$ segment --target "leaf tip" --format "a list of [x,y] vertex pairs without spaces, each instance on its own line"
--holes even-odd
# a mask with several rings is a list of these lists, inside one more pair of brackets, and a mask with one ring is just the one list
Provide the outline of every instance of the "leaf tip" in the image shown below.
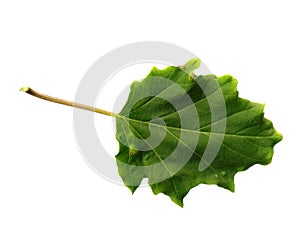
[[186,73],[188,74],[192,74],[194,70],[195,70],[200,67],[201,63],[201,60],[198,58],[194,58],[190,59],[184,66],[178,67],[181,69]]
[[283,140],[283,135],[277,131],[275,131],[275,132],[278,137],[279,141]]
[[138,187],[136,186],[126,185],[126,187],[130,190],[132,195],[133,195]]
[[274,135],[275,139],[273,147],[274,145],[275,147],[275,143],[276,144],[283,140],[283,135],[277,131],[275,129]]
[[186,66],[190,66],[194,68],[195,69],[199,68],[201,64],[201,60],[198,58],[193,58],[189,60],[186,64]]
[[171,198],[172,201],[177,205],[182,208],[184,207],[183,199],[175,199]]

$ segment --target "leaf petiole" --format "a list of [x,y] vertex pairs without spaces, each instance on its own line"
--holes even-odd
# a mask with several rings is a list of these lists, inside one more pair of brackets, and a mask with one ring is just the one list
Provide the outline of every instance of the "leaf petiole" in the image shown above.
[[34,90],[29,87],[22,87],[20,90],[35,97],[48,101],[64,105],[82,109],[105,115],[114,117],[118,114],[104,110],[86,105],[70,101],[54,97],[38,92]]

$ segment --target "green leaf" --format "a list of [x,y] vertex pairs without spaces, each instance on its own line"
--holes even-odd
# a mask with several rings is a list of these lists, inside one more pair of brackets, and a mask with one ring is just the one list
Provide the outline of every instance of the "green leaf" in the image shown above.
[[127,102],[120,113],[116,115],[117,130],[116,135],[120,147],[119,152],[116,156],[119,174],[127,187],[133,192],[137,189],[143,179],[147,178],[154,194],[163,193],[167,195],[177,204],[182,207],[184,198],[190,189],[200,184],[215,184],[234,192],[234,177],[237,172],[243,171],[256,164],[265,165],[271,163],[274,145],[283,138],[273,127],[272,122],[264,118],[264,105],[252,102],[238,97],[237,82],[232,76],[226,75],[218,78],[214,75],[200,76],[190,76],[195,69],[200,66],[200,60],[192,59],[183,67],[171,66],[161,70],[154,67],[148,76],[140,82],[133,82]]

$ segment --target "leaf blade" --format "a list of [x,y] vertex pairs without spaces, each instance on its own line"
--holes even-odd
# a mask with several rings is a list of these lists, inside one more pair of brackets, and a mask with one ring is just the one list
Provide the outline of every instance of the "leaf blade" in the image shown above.
[[[274,145],[283,138],[273,127],[272,122],[264,118],[264,105],[251,102],[238,96],[237,81],[229,75],[218,77],[212,75],[195,77],[191,78],[190,74],[196,67],[198,63],[193,63],[189,68],[188,74],[178,67],[168,67],[163,70],[154,68],[144,80],[132,84],[128,100],[117,118],[117,132],[116,137],[120,144],[120,151],[116,157],[119,173],[125,184],[134,192],[143,178],[147,178],[154,194],[163,193],[169,196],[173,202],[183,207],[183,199],[190,189],[200,184],[215,184],[234,192],[234,175],[238,172],[243,171],[256,164],[268,165],[272,159]],[[204,171],[199,170],[202,161],[206,162],[205,156],[211,154],[205,150],[209,142],[221,147],[213,160]],[[217,105],[220,101],[219,92],[223,95],[226,108],[226,115],[218,114],[212,119],[211,112],[211,104],[216,104],[215,110],[223,110]],[[160,142],[155,147],[147,142],[151,136]],[[149,78],[162,78],[174,83],[155,82]],[[226,121],[225,132],[214,132],[221,129]],[[142,147],[136,143],[141,140],[147,144]],[[154,121],[158,118],[164,121],[163,125]],[[184,91],[185,96],[181,91],[177,91],[178,86]],[[136,154],[129,155],[132,148]],[[129,125],[130,129],[123,129]],[[156,164],[163,164],[155,168]],[[186,122],[183,126],[182,119]],[[122,143],[127,138],[126,144]],[[178,153],[172,155],[179,149]],[[163,139],[158,139],[164,135]]]

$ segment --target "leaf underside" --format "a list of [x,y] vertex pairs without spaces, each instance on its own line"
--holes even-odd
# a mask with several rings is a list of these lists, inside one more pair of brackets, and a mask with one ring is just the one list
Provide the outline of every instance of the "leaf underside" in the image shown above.
[[[162,70],[154,67],[146,78],[139,82],[133,82],[127,102],[120,113],[116,117],[117,130],[116,137],[119,142],[119,152],[116,156],[119,174],[127,187],[133,192],[137,189],[143,178],[147,178],[150,186],[154,194],[163,193],[169,196],[173,202],[183,207],[183,199],[192,188],[200,184],[214,184],[234,192],[234,177],[237,172],[244,171],[255,164],[268,165],[272,159],[274,145],[283,138],[273,127],[272,122],[264,117],[264,105],[252,102],[238,97],[237,82],[232,76],[228,75],[218,77],[214,75],[198,76],[191,76],[191,66],[186,66],[187,70],[182,67],[170,66]],[[209,141],[212,146],[216,146],[217,154],[204,170],[199,170],[199,166]],[[222,131],[218,133],[218,125],[225,125]],[[155,82],[156,79],[163,79],[171,82]],[[177,157],[173,157],[174,149],[178,149]],[[182,115],[185,115],[185,125],[182,124]],[[214,111],[219,110],[227,113],[212,112],[212,105]],[[222,102],[224,107],[218,107]]]

